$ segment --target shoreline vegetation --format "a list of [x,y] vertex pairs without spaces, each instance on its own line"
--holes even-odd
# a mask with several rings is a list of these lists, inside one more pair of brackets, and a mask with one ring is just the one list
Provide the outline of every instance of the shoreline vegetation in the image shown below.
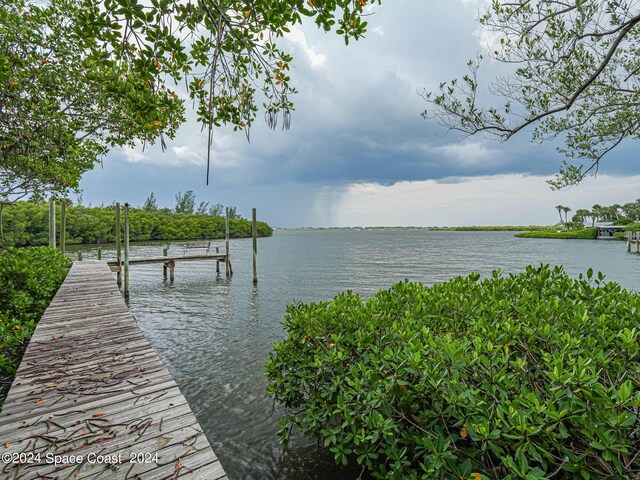
[[0,249],[0,411],[26,348],[38,322],[66,276],[72,261],[61,252],[48,247],[36,247],[32,248],[14,248]]
[[348,227],[304,227],[282,228],[277,228],[277,230],[288,231],[320,231],[324,230],[331,231],[351,231],[355,230],[378,231],[407,230],[447,231],[549,231],[557,229],[556,225],[547,226],[533,225],[527,226],[461,226],[451,227],[445,226],[441,227],[435,226],[430,226],[426,227],[420,226],[385,226],[363,227],[358,226]]
[[[130,241],[156,241],[225,239],[225,218],[219,215],[212,215],[204,213],[177,213],[167,209],[148,210],[130,207]],[[49,208],[47,204],[37,204],[27,201],[4,206],[1,221],[3,234],[0,243],[6,247],[15,246],[39,246],[48,244],[49,220]],[[95,207],[85,207],[80,205],[66,207],[66,245],[115,243],[115,206]],[[251,238],[251,221],[240,217],[234,214],[235,218],[229,218],[229,238]],[[272,236],[273,230],[266,222],[257,221],[257,236],[262,237]],[[56,212],[56,224],[60,223],[60,208]]]
[[590,227],[585,229],[564,231],[528,231],[515,234],[515,237],[522,238],[532,238],[555,239],[584,239],[593,240],[597,238],[597,227]]

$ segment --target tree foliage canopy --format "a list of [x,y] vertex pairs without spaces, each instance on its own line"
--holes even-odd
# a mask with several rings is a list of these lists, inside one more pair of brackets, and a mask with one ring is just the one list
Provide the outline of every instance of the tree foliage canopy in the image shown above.
[[[183,119],[183,105],[173,92],[116,55],[116,31],[103,30],[103,24],[89,20],[100,13],[99,3],[56,0],[43,7],[20,0],[2,1],[0,12],[0,196],[18,198],[30,193],[41,193],[46,190],[61,192],[77,188],[81,174],[90,169],[109,148],[129,144],[134,140],[151,141],[162,131],[171,136]],[[115,45],[104,50],[110,42]]]
[[543,141],[559,137],[564,138],[565,146],[558,149],[569,159],[562,162],[558,176],[549,182],[553,189],[581,182],[588,172],[596,173],[601,159],[626,138],[638,139],[640,135],[640,58],[637,54],[640,43],[640,6],[638,1],[580,0],[566,2],[561,0],[494,0],[480,18],[481,25],[498,39],[491,47],[491,57],[498,61],[515,66],[512,75],[495,79],[490,85],[490,92],[504,100],[503,106],[483,106],[477,74],[482,58],[468,62],[470,72],[461,79],[442,83],[437,93],[425,91],[423,95],[429,106],[422,116],[434,117],[446,127],[470,135],[483,132],[505,141],[527,126],[533,126],[533,140]]
[[261,103],[269,126],[275,128],[280,117],[285,128],[289,126],[294,89],[289,74],[292,56],[278,46],[278,40],[305,17],[313,18],[317,25],[327,31],[334,30],[348,42],[361,37],[367,28],[363,17],[366,0],[224,0],[180,1],[174,0],[128,1],[52,0],[44,7],[25,0],[0,0],[0,196],[17,198],[32,192],[54,191],[65,195],[68,189],[77,189],[81,174],[91,168],[109,148],[173,136],[184,117],[184,97],[177,85],[183,81],[197,112],[198,120],[209,129],[209,146],[212,127],[229,124],[248,133]]

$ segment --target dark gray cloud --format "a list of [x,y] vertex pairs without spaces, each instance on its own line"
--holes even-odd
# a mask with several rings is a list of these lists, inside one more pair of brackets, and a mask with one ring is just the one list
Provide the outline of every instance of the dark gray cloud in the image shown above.
[[[270,131],[259,117],[251,133],[251,143],[247,143],[242,133],[221,129],[215,130],[211,186],[204,187],[206,137],[192,119],[182,129],[165,154],[156,146],[141,152],[111,152],[105,160],[105,168],[87,175],[84,184],[87,198],[97,202],[127,196],[132,203],[141,203],[152,190],[165,206],[172,206],[175,192],[194,189],[199,199],[236,205],[243,210],[259,204],[282,210],[275,219],[278,224],[309,224],[310,212],[329,207],[323,203],[351,184],[371,182],[389,186],[398,182],[432,180],[449,182],[456,178],[518,173],[551,177],[563,159],[550,144],[538,145],[531,143],[526,131],[504,144],[477,137],[460,142],[455,134],[447,135],[443,128],[419,116],[426,105],[417,93],[426,87],[434,90],[438,83],[464,74],[467,60],[475,56],[480,47],[476,19],[480,1],[442,0],[427,2],[408,0],[387,1],[369,18],[370,32],[366,38],[346,48],[339,37],[321,32],[310,26],[295,31],[288,41],[295,59],[292,76],[299,91],[290,132]],[[630,143],[605,160],[600,173],[619,175],[639,172],[635,153],[636,145]],[[489,62],[485,67],[486,79],[498,67]]]

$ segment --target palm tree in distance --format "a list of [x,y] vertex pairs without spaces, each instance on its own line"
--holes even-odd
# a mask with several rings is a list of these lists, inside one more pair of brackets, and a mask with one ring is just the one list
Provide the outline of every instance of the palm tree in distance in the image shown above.
[[560,223],[564,222],[563,221],[562,214],[562,210],[563,212],[564,206],[562,205],[556,205],[555,208],[558,212],[560,217]]
[[577,218],[584,228],[584,222],[586,218],[590,216],[591,212],[588,211],[590,210],[584,209],[578,209],[576,212],[575,217]]
[[596,204],[592,206],[591,216],[592,220],[592,227],[594,226],[596,221],[600,219],[603,215],[604,214],[603,209],[603,207],[598,204]]
[[571,208],[565,206],[564,205],[563,210],[565,214],[565,223],[568,223],[567,216],[569,211],[571,211]]

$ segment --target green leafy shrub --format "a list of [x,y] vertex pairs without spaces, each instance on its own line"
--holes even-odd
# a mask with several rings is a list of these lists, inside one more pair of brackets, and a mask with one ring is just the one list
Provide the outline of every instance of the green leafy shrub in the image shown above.
[[560,231],[561,232],[553,231],[535,231],[523,232],[515,234],[516,237],[525,238],[540,238],[563,239],[596,239],[597,235],[597,227],[592,227],[580,230]]
[[528,267],[523,274],[503,276],[497,271],[484,281],[476,274],[428,287],[419,283],[401,282],[365,301],[352,292],[340,294],[331,302],[289,305],[284,324],[289,337],[275,345],[267,365],[268,394],[285,407],[286,414],[279,422],[279,434],[286,445],[293,428],[322,440],[341,464],[354,459],[380,479],[540,479],[553,478],[612,479],[637,478],[640,474],[640,429],[638,415],[640,404],[640,295],[622,289],[615,283],[605,283],[601,274],[572,279],[559,267]]
[[626,232],[614,232],[613,236],[615,239],[622,240],[626,239]]
[[25,349],[38,321],[66,276],[71,260],[58,251],[47,247],[12,249],[0,250],[0,405],[2,404]]

